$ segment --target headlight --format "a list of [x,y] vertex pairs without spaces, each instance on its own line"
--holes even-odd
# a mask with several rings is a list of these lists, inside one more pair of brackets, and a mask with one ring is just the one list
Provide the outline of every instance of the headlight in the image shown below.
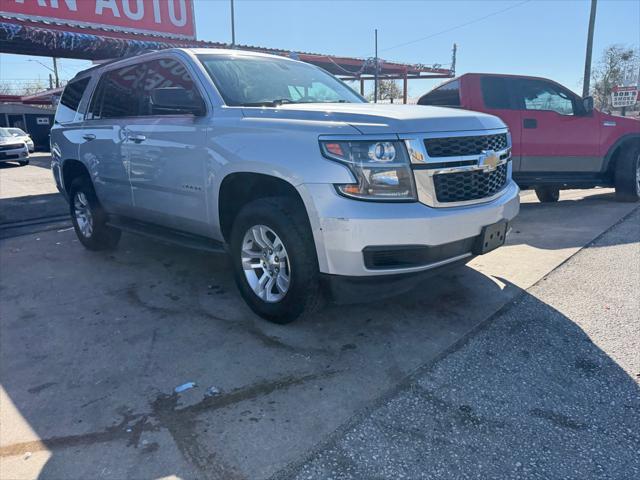
[[346,164],[355,176],[357,183],[336,185],[338,192],[346,196],[366,200],[389,201],[416,201],[416,195],[415,186],[406,148],[402,142],[396,141],[362,141],[322,140],[320,144],[323,155],[328,158]]

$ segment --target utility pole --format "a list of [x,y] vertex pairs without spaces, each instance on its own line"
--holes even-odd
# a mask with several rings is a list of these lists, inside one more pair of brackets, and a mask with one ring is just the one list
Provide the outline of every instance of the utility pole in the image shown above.
[[591,67],[592,59],[592,52],[594,32],[596,14],[597,0],[591,0],[591,7],[588,31],[585,65],[583,85],[583,98],[589,96],[590,88]]
[[452,58],[451,71],[453,75],[454,77],[455,75],[456,68],[457,52],[457,45],[455,42],[453,45],[452,54]]
[[235,47],[235,28],[234,7],[234,0],[230,0],[231,12],[231,30],[232,40],[231,44],[234,49]]
[[378,99],[378,31],[379,30],[375,29],[375,60],[374,83],[374,103],[377,103]]
[[55,78],[55,87],[58,88],[60,87],[59,74],[58,72],[57,59],[56,57],[53,57],[53,70]]
[[54,87],[53,76],[50,72],[49,77],[49,89],[53,89]]

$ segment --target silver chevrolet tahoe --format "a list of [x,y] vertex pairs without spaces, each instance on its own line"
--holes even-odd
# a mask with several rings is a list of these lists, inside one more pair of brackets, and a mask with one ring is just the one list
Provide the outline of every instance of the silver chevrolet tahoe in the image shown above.
[[455,109],[418,106],[370,104],[335,77],[314,66],[284,57],[232,50],[176,49],[148,53],[98,66],[76,75],[62,94],[51,135],[52,169],[57,186],[69,201],[71,217],[80,242],[91,251],[116,247],[123,230],[212,251],[228,251],[240,293],[254,312],[273,322],[286,323],[317,307],[328,292],[336,301],[351,301],[373,293],[378,298],[408,290],[423,277],[445,267],[458,265],[504,244],[509,222],[519,211],[518,188],[512,179],[510,134],[503,122],[494,116]]

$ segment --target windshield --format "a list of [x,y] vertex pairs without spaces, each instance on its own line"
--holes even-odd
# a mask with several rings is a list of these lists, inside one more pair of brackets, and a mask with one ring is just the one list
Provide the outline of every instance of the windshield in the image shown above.
[[0,128],[0,137],[12,137],[12,136],[6,128]]
[[16,128],[8,128],[7,131],[12,135],[24,136],[26,135],[25,132],[20,129]]
[[320,68],[305,63],[276,58],[210,55],[198,55],[227,105],[232,106],[277,106],[284,103],[365,103],[363,99],[342,82]]

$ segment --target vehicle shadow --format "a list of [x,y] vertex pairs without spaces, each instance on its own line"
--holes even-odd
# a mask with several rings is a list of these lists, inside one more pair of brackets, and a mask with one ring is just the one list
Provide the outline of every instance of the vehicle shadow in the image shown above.
[[51,161],[51,155],[47,152],[48,153],[42,152],[37,152],[35,154],[30,155],[30,165],[46,169],[50,169]]
[[65,198],[59,193],[52,193],[48,194],[44,194],[5,198],[0,198],[0,224],[15,222],[26,222],[31,220],[68,214],[69,210]]
[[[29,158],[29,166],[33,166],[48,169],[50,168],[51,160],[50,154],[46,153],[38,153],[34,154],[31,154]],[[18,162],[0,162],[0,170],[5,170],[17,168],[22,168]]]
[[[501,479],[522,478],[638,478],[640,439],[636,433],[640,420],[640,389],[632,345],[621,338],[623,332],[596,335],[626,366],[626,371],[605,351],[595,344],[589,334],[600,328],[592,323],[587,333],[569,317],[524,291],[515,304],[507,308],[470,341],[432,367],[421,369],[404,385],[382,402],[378,402],[321,450],[277,478],[315,479],[340,478],[346,472],[345,478],[487,478]],[[574,308],[584,318],[594,302],[583,310]],[[608,315],[608,326],[616,325],[613,315]],[[609,343],[616,335],[615,346]]]
[[512,224],[512,230],[507,242],[510,245],[524,244],[537,248],[551,250],[580,247],[585,245],[623,218],[640,207],[638,203],[624,203],[616,202],[613,193],[603,191],[603,193],[577,198],[562,199],[556,203],[521,202],[520,212]]
[[[536,302],[540,318],[552,318],[556,328],[539,332],[548,359],[575,357],[576,370],[532,389],[531,395],[540,395],[564,382],[571,387],[571,396],[554,397],[560,410],[564,402],[580,400],[594,416],[605,415],[623,424],[638,422],[637,411],[625,403],[609,406],[610,385],[638,399],[638,385],[568,318],[502,279],[490,278],[466,266],[434,278],[408,294],[392,299],[351,306],[328,306],[318,314],[287,326],[271,325],[252,314],[237,294],[226,257],[206,255],[126,235],[115,253],[84,252],[70,232],[43,234],[40,245],[10,240],[2,243],[0,287],[2,298],[0,369],[3,391],[16,413],[2,421],[15,427],[4,435],[0,455],[4,471],[16,477],[33,475],[43,479],[74,478],[152,478],[175,475],[181,478],[266,478],[306,453],[363,408],[402,385],[415,369],[438,358],[464,340],[510,300]],[[177,395],[173,389],[187,381],[200,385]],[[56,278],[44,287],[38,282],[47,272]],[[504,345],[504,349],[527,349],[520,342]],[[549,439],[558,426],[547,419]],[[612,431],[605,438],[626,445]],[[488,363],[486,378],[499,374]],[[220,392],[207,397],[209,386]],[[566,438],[567,446],[581,437]]]
[[22,166],[17,162],[10,162],[6,161],[8,162],[0,162],[0,170],[17,168]]

